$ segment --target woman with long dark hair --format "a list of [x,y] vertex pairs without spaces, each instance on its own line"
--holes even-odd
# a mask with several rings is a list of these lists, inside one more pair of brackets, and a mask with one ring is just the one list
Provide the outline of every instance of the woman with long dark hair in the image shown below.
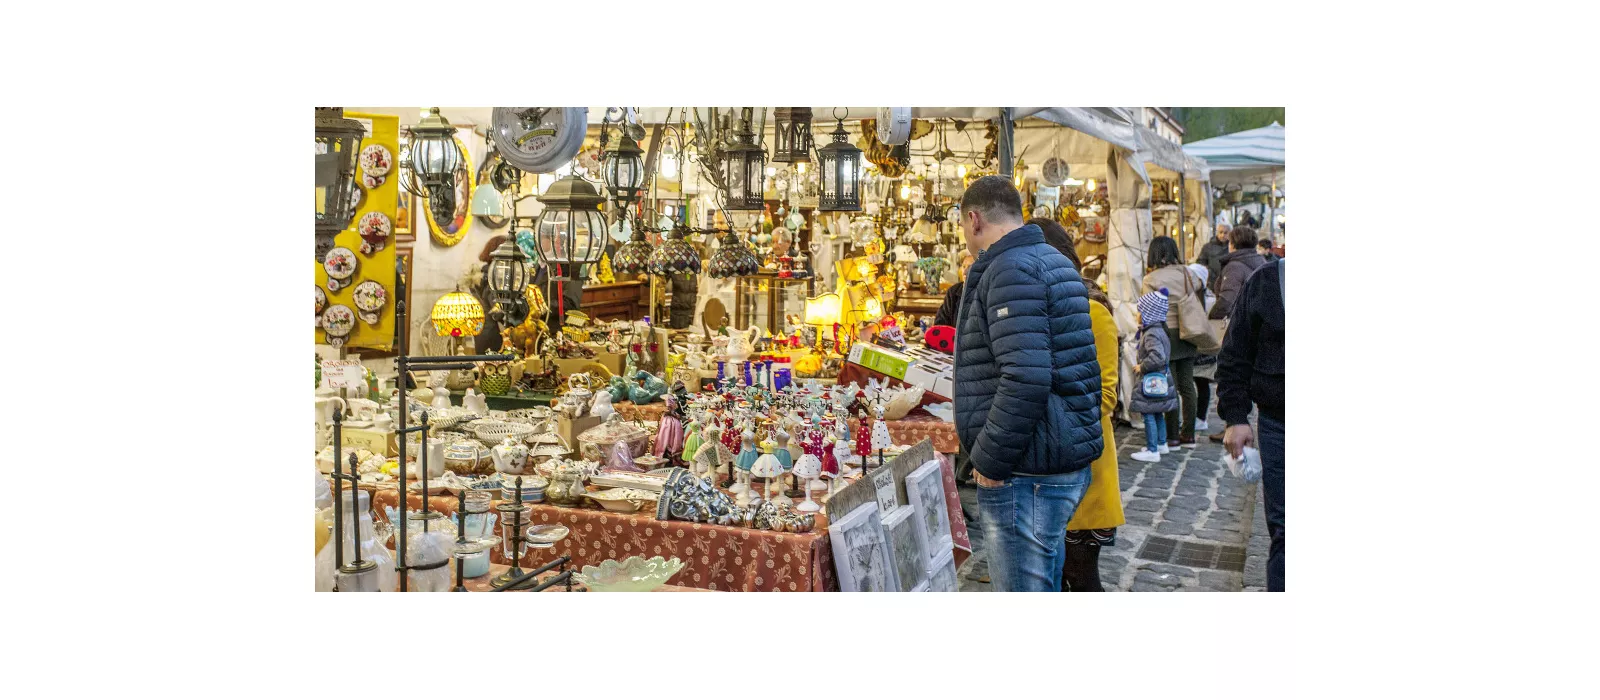
[[[1125,522],[1121,499],[1117,449],[1111,419],[1118,397],[1119,342],[1109,300],[1092,280],[1085,279],[1084,283],[1090,299],[1090,314],[1101,378],[1101,430],[1105,438],[1103,451],[1091,464],[1091,483],[1065,530],[1066,555],[1063,567],[1062,590],[1074,592],[1103,592],[1098,565],[1101,548],[1115,545],[1116,528]],[[1061,225],[1052,220],[1037,218],[1027,222],[1041,227],[1046,241],[1062,253],[1081,272],[1082,266],[1069,235]]]
[[1169,448],[1193,447],[1195,443],[1194,430],[1197,408],[1197,389],[1194,377],[1194,365],[1198,352],[1194,345],[1180,337],[1178,325],[1179,306],[1193,298],[1197,302],[1206,285],[1182,261],[1176,241],[1171,237],[1159,236],[1151,239],[1146,260],[1147,273],[1143,279],[1141,295],[1160,289],[1167,289],[1171,300],[1166,321],[1166,331],[1170,340],[1171,352],[1169,363],[1172,378],[1181,399],[1180,408],[1166,414]]

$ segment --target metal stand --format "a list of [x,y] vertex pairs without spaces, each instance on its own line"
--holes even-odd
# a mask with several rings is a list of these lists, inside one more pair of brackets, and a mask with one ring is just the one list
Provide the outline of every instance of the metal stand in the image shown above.
[[[335,459],[335,467],[332,474],[334,490],[335,528],[334,541],[336,552],[334,590],[338,591],[339,574],[345,574],[353,577],[375,569],[376,563],[362,560],[360,550],[359,515],[353,509],[359,502],[357,458],[353,453],[349,458],[350,473],[347,477],[341,470],[339,457],[342,453],[342,410],[335,407],[333,418],[334,428],[333,444]],[[352,495],[352,510],[351,515],[354,559],[347,567],[344,563],[342,546],[343,534],[343,489],[341,484],[347,481]]]
[[[494,579],[492,592],[504,592],[508,590],[527,590],[531,592],[542,591],[558,583],[564,583],[567,591],[572,592],[571,577],[574,572],[565,568],[570,561],[570,556],[564,555],[530,572],[522,573],[513,565],[513,571],[517,571],[516,576],[510,576],[510,572]],[[539,575],[559,566],[562,572],[536,585],[533,583]],[[501,579],[506,579],[502,584]]]
[[498,354],[465,356],[423,356],[413,357],[408,355],[408,318],[405,274],[403,261],[396,260],[395,322],[398,377],[397,381],[399,414],[396,432],[399,455],[398,459],[400,492],[398,508],[398,528],[396,569],[400,574],[399,588],[402,593],[408,588],[407,570],[428,570],[445,566],[450,559],[424,565],[410,566],[406,564],[407,515],[408,505],[407,445],[406,436],[411,432],[421,432],[422,454],[419,458],[422,470],[423,512],[428,512],[429,504],[427,489],[427,462],[428,414],[423,411],[420,426],[408,427],[409,411],[406,392],[411,371],[471,369],[478,362],[504,362],[513,360],[515,356]]
[[533,585],[524,575],[520,567],[520,560],[524,554],[521,547],[524,543],[523,529],[525,525],[522,520],[522,476],[517,476],[515,482],[516,500],[513,512],[516,514],[512,523],[512,537],[508,539],[512,554],[510,567],[508,571],[492,580],[491,584],[496,587],[508,589],[527,588]]

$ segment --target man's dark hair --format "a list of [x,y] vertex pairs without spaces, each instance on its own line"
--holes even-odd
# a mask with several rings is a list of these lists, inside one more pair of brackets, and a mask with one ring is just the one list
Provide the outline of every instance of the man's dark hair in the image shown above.
[[1257,233],[1255,229],[1249,226],[1242,225],[1233,229],[1229,236],[1229,240],[1235,249],[1240,250],[1246,250],[1255,247],[1257,240]]
[[1173,238],[1166,236],[1157,236],[1152,239],[1149,245],[1146,264],[1148,269],[1153,270],[1172,265],[1183,265],[1176,242]]
[[1257,241],[1256,248],[1265,248],[1270,250],[1272,247],[1272,242],[1266,238],[1262,238]]
[[980,177],[965,190],[960,203],[960,212],[977,211],[987,221],[1010,219],[1020,219],[1022,215],[1022,206],[1021,195],[1008,178],[996,175]]

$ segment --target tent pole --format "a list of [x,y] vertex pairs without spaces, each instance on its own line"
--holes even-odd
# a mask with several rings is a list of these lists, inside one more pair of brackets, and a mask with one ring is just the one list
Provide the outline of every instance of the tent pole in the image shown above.
[[1178,235],[1181,247],[1181,256],[1183,260],[1189,260],[1192,249],[1189,236],[1185,235],[1186,211],[1185,207],[1186,191],[1186,180],[1184,172],[1179,172],[1179,195],[1178,199],[1179,213]]
[[1014,123],[1012,119],[1012,108],[1003,106],[1000,110],[999,118],[998,154],[1000,162],[1000,174],[1009,179],[1013,177],[1014,165]]

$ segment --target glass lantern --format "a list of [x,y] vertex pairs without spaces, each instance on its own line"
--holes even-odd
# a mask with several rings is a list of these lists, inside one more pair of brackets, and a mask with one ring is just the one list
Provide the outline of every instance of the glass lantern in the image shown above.
[[535,234],[539,261],[546,266],[561,266],[560,270],[552,270],[551,280],[566,281],[576,278],[573,266],[599,262],[610,239],[605,218],[599,209],[606,199],[591,183],[576,175],[570,175],[553,183],[544,194],[537,198],[544,206],[535,228]]
[[493,303],[498,305],[503,311],[510,312],[515,304],[522,299],[529,279],[525,254],[509,236],[491,255],[488,270],[488,287]]
[[643,170],[641,155],[643,151],[624,127],[614,143],[606,149],[603,157],[602,168],[607,189],[612,197],[625,204],[636,201],[642,188]]
[[648,261],[648,271],[654,275],[668,276],[676,274],[692,273],[699,274],[702,268],[700,253],[684,239],[689,230],[680,222],[674,225],[663,243],[652,252]]
[[741,130],[735,137],[735,143],[724,150],[725,155],[723,175],[727,191],[726,210],[762,210],[765,205],[764,196],[765,154],[762,148],[756,141],[747,118],[741,121]]
[[365,130],[359,121],[344,118],[342,107],[315,109],[315,128],[316,258],[319,262],[333,245],[335,235],[347,228],[355,211],[355,173],[361,143]]
[[411,127],[406,168],[410,173],[410,178],[401,178],[401,184],[416,197],[454,196],[455,176],[465,159],[454,137],[456,130],[440,113],[440,108],[434,107],[416,126]]
[[780,107],[775,109],[776,144],[772,158],[772,162],[795,163],[811,163],[810,151],[813,145],[811,129],[812,110],[808,107]]
[[848,136],[841,118],[832,134],[832,142],[817,150],[818,169],[821,181],[818,211],[836,211],[853,212],[861,210],[860,179],[862,151],[848,142]]
[[630,240],[619,248],[612,257],[611,263],[614,273],[631,275],[643,273],[648,271],[648,263],[653,251],[652,247],[646,240],[644,236],[644,226],[634,227]]

